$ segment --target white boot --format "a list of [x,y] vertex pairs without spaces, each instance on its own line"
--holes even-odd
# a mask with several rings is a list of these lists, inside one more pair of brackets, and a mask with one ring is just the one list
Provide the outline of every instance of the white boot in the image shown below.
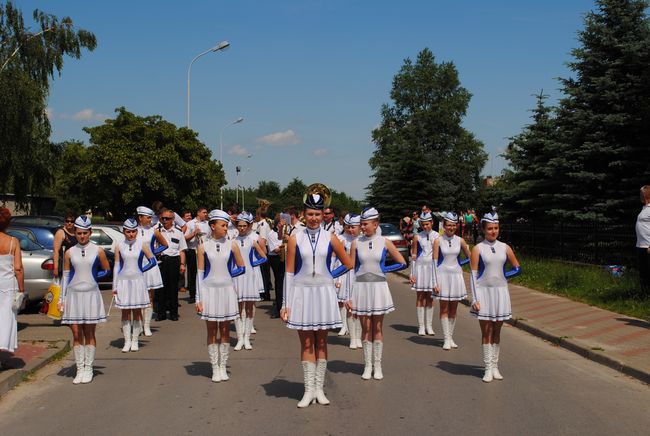
[[255,328],[253,320],[254,320],[255,315],[256,311],[256,307],[254,303],[252,311],[251,326],[251,334],[256,334],[257,332]]
[[492,344],[492,374],[494,379],[499,380],[503,380],[503,377],[500,372],[498,368],[499,355],[500,351],[500,344]]
[[152,336],[152,332],[150,328],[152,316],[153,316],[153,311],[152,307],[148,307],[143,309],[144,335],[148,337]]
[[363,374],[361,379],[368,380],[372,378],[372,363],[373,343],[369,341],[363,341],[362,344],[365,365]]
[[253,323],[253,318],[246,318],[244,321],[244,348],[247,350],[252,350],[252,346],[250,342],[250,336],[252,331]]
[[84,376],[85,368],[84,364],[85,360],[85,347],[82,345],[78,345],[73,347],[74,354],[76,366],[76,374],[72,384],[80,384],[82,381]]
[[227,365],[229,354],[229,343],[221,343],[219,346],[219,366],[221,378],[222,381],[228,381],[229,377],[227,373]]
[[458,345],[454,342],[453,337],[455,326],[456,320],[455,316],[454,318],[448,318],[449,322],[449,337],[450,343],[452,348],[457,349]]
[[441,317],[440,320],[442,326],[444,342],[443,346],[443,350],[450,350],[451,348],[450,335],[450,325],[449,318],[447,317]]
[[234,348],[235,351],[240,351],[244,345],[243,338],[243,332],[244,328],[243,325],[244,319],[238,317],[238,318],[235,319],[235,326],[237,338],[237,343],[235,347]]
[[353,319],[355,324],[356,330],[355,328],[356,336],[356,348],[362,348],[362,339],[361,341],[362,333],[362,328],[360,319],[357,317]]
[[338,331],[338,336],[343,336],[347,334],[349,330],[349,327],[347,321],[347,309],[344,304],[344,306],[343,306],[339,308],[342,321],[342,326],[339,332]]
[[417,314],[418,328],[418,335],[423,336],[426,334],[424,320],[424,312],[425,308],[423,307],[418,307],[420,306],[416,307]]
[[383,348],[383,341],[373,341],[374,367],[374,379],[379,380],[383,379],[383,374],[381,364]]
[[83,379],[82,377],[81,383],[90,383],[93,378],[93,363],[94,363],[96,347],[92,345],[85,345],[85,353]]
[[208,345],[208,351],[210,359],[212,370],[212,382],[219,382],[222,380],[221,373],[219,365],[219,344],[213,343]]
[[432,325],[433,322],[434,308],[433,306],[430,307],[426,306],[425,309],[425,320],[426,334],[429,335],[435,335],[435,332]]
[[302,361],[304,381],[305,391],[302,399],[297,405],[297,407],[302,408],[308,407],[314,399],[315,383],[315,379],[316,365],[314,362]]
[[139,349],[139,336],[142,331],[142,321],[140,320],[134,320],[133,323],[133,330],[131,342],[131,346],[130,351],[138,351]]
[[315,381],[315,396],[318,403],[322,405],[329,405],[330,401],[326,397],[323,390],[325,378],[327,367],[327,360],[319,359],[316,364]]
[[493,380],[492,365],[492,344],[482,344],[483,352],[483,358],[485,366],[485,372],[482,380],[487,383],[491,382]]
[[122,330],[124,338],[124,345],[122,349],[122,352],[129,352],[131,348],[131,321],[129,320],[122,320]]
[[350,318],[348,324],[350,340],[350,343],[349,348],[352,349],[357,349],[356,336],[356,325],[355,318]]

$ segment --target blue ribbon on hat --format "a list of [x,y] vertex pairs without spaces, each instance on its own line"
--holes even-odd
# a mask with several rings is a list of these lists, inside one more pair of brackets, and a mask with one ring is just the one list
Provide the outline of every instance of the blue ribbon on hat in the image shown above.
[[366,207],[362,212],[360,216],[360,221],[365,221],[379,218],[379,212],[373,207]]

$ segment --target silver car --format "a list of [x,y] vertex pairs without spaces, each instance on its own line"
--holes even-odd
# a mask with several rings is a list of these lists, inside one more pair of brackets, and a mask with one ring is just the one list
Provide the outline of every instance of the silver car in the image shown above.
[[[390,223],[380,223],[381,235],[392,242],[403,257],[408,266],[410,260],[408,243],[401,234],[398,228],[394,225]],[[390,254],[388,258],[390,260]]]
[[24,272],[25,290],[27,294],[27,298],[32,302],[37,302],[43,299],[53,281],[53,271],[54,267],[53,256],[53,252],[44,248],[31,240],[23,233],[9,229],[7,233],[19,240],[22,253],[22,260]]

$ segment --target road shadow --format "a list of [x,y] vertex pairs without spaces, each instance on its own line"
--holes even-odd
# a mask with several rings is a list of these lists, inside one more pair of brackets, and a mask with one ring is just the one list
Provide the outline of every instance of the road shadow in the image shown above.
[[14,354],[7,351],[0,351],[0,361],[2,370],[9,369],[18,369],[22,368],[26,365],[25,361],[21,358],[14,355]]
[[334,345],[349,346],[350,339],[348,337],[344,336],[332,335],[328,335],[328,345]]
[[212,377],[212,366],[210,362],[206,361],[202,361],[196,362],[196,361],[191,364],[184,366],[187,374],[191,376],[198,376],[210,378]]
[[[77,369],[75,363],[58,371],[57,375],[60,376],[70,378],[75,378]],[[103,366],[93,365],[93,377],[100,376],[104,375],[103,371],[100,370],[106,368]]]
[[[114,348],[122,349],[124,345],[124,338],[118,338],[120,339],[115,339],[109,342],[109,345]],[[142,337],[140,337],[138,341],[138,347],[139,349],[148,347],[148,340],[143,341]]]
[[404,332],[417,334],[418,330],[418,327],[413,325],[393,324],[389,326],[395,330]]
[[276,378],[272,381],[262,385],[267,396],[279,398],[288,398],[297,400],[301,399],[304,392],[304,384]]
[[438,339],[430,336],[412,336],[407,338],[409,341],[419,345],[442,346],[444,342],[442,339]]
[[646,321],[630,318],[616,318],[617,321],[625,322],[628,325],[641,328],[650,329],[650,323],[646,322]]
[[329,360],[327,366],[328,371],[334,373],[340,373],[363,374],[364,364],[360,363],[349,362],[340,360]]
[[454,362],[444,361],[440,361],[434,366],[437,368],[454,375],[461,375],[482,378],[484,373],[484,367],[475,365],[462,364]]

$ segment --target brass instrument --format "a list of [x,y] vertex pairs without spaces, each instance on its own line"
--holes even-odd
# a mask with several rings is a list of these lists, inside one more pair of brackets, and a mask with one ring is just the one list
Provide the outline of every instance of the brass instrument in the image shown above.
[[331,190],[325,185],[321,183],[315,183],[308,186],[306,191],[303,197],[303,203],[307,201],[307,197],[311,194],[315,194],[319,195],[323,198],[324,202],[324,207],[329,207],[331,202]]
[[257,198],[258,208],[259,211],[266,213],[268,210],[268,209],[272,203],[268,200],[259,198]]

